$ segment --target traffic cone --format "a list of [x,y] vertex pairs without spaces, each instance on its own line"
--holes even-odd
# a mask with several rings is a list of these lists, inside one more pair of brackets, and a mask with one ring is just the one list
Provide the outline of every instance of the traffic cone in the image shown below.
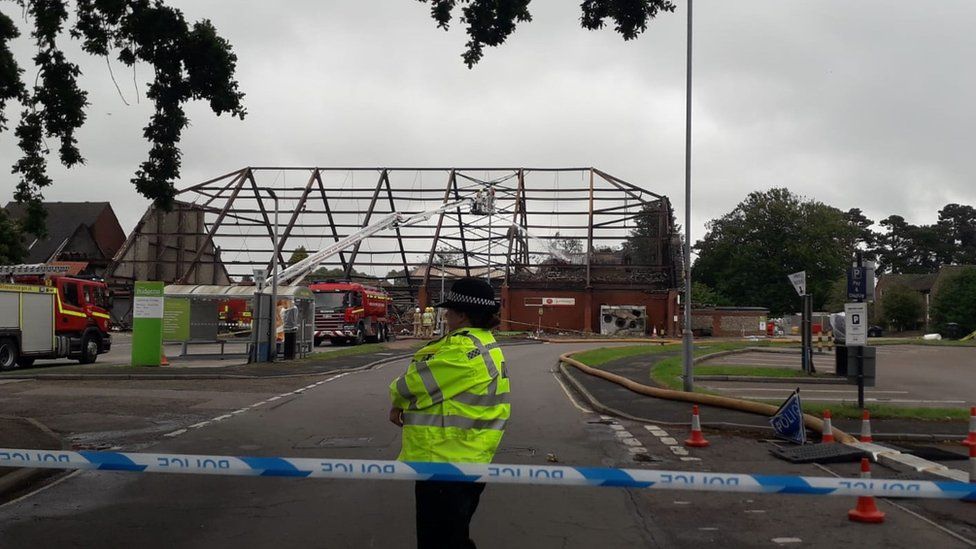
[[[884,522],[885,513],[878,510],[873,496],[858,496],[856,507],[848,511],[848,517],[850,521],[866,523],[880,523]],[[871,479],[870,466],[870,460],[867,458],[862,458],[861,465],[861,479]]]
[[653,328],[652,334],[652,338],[653,336],[654,338],[658,337],[658,333],[655,325]]
[[709,443],[704,437],[701,428],[699,413],[699,409],[697,405],[693,405],[692,429],[690,438],[685,441],[685,446],[692,447],[705,447],[709,445]]
[[832,431],[831,417],[831,413],[829,409],[823,411],[823,423],[822,436],[821,443],[834,443],[835,441]]
[[161,353],[160,364],[160,366],[169,366],[170,364],[165,354],[166,353]]
[[860,442],[867,443],[872,443],[873,441],[871,432],[870,419],[870,413],[868,409],[864,409],[862,413],[862,427],[860,439]]
[[971,413],[969,427],[969,432],[967,438],[961,443],[972,448],[976,447],[976,406],[971,407]]

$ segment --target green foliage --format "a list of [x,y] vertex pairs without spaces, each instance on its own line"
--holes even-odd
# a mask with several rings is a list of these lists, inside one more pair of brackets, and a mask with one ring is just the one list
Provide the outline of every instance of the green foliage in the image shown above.
[[876,252],[879,257],[881,270],[893,273],[928,273],[935,272],[944,264],[976,264],[976,207],[951,203],[938,212],[939,218],[938,222],[932,225],[911,225],[902,216],[892,215],[880,222],[885,232],[876,235]]
[[307,258],[309,254],[307,250],[304,246],[300,246],[294,250],[290,257],[287,261],[287,265],[291,266]]
[[4,209],[0,208],[0,264],[13,264],[20,263],[26,255],[27,251],[24,245],[21,233],[15,221],[11,220]]
[[813,296],[815,309],[821,309],[838,274],[844,271],[853,253],[847,246],[857,238],[857,228],[849,223],[843,212],[817,201],[803,199],[783,187],[750,193],[733,211],[709,223],[705,237],[696,244],[698,258],[693,267],[693,278],[709,286],[738,306],[765,306],[774,316],[798,310],[800,304],[794,289],[788,282],[787,275],[799,271],[807,271],[807,289]]
[[692,304],[697,307],[718,306],[728,306],[733,305],[732,301],[727,297],[702,282],[693,281],[692,286]]
[[[670,258],[661,256],[660,238],[667,237],[668,233],[662,234],[662,227],[666,231],[674,229],[674,216],[666,201],[658,200],[644,205],[639,213],[634,217],[635,227],[627,237],[623,244],[623,253],[630,259],[630,263],[636,265],[658,265],[666,263]],[[662,216],[665,221],[662,225]]]
[[[463,4],[459,21],[467,26],[466,31],[469,37],[462,59],[470,69],[483,58],[484,46],[498,47],[513,33],[518,23],[532,21],[528,7],[531,0],[419,0],[431,4],[431,15],[438,27],[447,30],[453,17],[453,11],[457,4]],[[580,6],[582,11],[581,22],[582,27],[589,30],[602,29],[607,20],[611,20],[615,31],[622,35],[625,40],[633,39],[646,30],[648,22],[660,12],[674,12],[675,4],[669,0],[583,0]]]
[[924,304],[922,296],[917,292],[903,286],[893,286],[885,291],[881,298],[881,311],[882,319],[889,327],[900,331],[916,329],[924,319]]
[[[180,10],[166,6],[162,0],[75,0],[75,24],[69,30],[70,37],[80,41],[85,52],[106,58],[114,52],[119,61],[128,66],[144,61],[153,67],[154,81],[149,85],[146,96],[154,102],[155,110],[142,135],[150,142],[149,158],[143,162],[132,180],[138,191],[164,209],[171,208],[175,194],[174,181],[180,176],[181,152],[178,146],[183,130],[189,123],[182,106],[190,100],[206,100],[216,115],[229,113],[242,119],[246,113],[242,105],[243,96],[234,77],[237,60],[228,42],[218,35],[211,22],[205,19],[189,25]],[[78,86],[79,66],[67,60],[59,45],[68,19],[68,0],[16,0],[29,20],[37,50],[33,60],[38,69],[38,82],[29,91],[21,79],[22,71],[8,47],[9,42],[20,34],[11,19],[0,13],[0,113],[10,100],[17,100],[23,107],[15,134],[22,152],[12,169],[19,177],[14,199],[27,205],[28,214],[24,230],[38,236],[45,236],[44,210],[40,207],[44,188],[53,184],[47,173],[46,137],[60,141],[58,152],[60,162],[68,168],[84,162],[74,134],[86,119],[87,93]],[[0,133],[6,129],[6,120],[0,115]]]
[[944,330],[947,323],[952,322],[958,323],[963,334],[968,334],[976,330],[976,268],[965,269],[950,277],[940,286],[932,304],[932,318],[938,331]]

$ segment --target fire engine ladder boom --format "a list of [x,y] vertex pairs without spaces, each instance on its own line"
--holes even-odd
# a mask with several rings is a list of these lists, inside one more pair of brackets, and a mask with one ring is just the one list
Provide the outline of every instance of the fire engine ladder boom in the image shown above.
[[[310,255],[306,258],[283,270],[278,275],[278,283],[282,285],[295,284],[299,283],[322,263],[331,257],[357,244],[381,231],[414,224],[425,221],[431,217],[444,211],[472,204],[475,200],[468,198],[445,203],[438,207],[430,210],[409,215],[398,212],[388,214],[371,224]],[[270,285],[273,274],[265,281]]]

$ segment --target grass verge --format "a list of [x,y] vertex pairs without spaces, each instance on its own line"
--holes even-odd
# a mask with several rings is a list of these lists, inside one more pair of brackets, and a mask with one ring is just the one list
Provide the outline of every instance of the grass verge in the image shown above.
[[[932,421],[965,421],[970,417],[968,408],[903,407],[880,403],[869,403],[866,407],[876,419],[898,419]],[[680,351],[681,345],[654,346],[650,345],[595,349],[576,354],[574,358],[590,366],[597,367],[622,358]],[[739,367],[733,366],[697,366],[695,372],[702,375],[756,375],[787,378],[804,376],[800,370],[752,366]],[[674,390],[682,390],[683,356],[671,356],[662,359],[651,367],[650,376],[656,384]],[[842,419],[860,419],[862,410],[852,403],[803,401],[803,411],[819,417],[825,409],[830,409],[834,418]],[[719,342],[695,346],[693,356],[697,357],[717,352],[764,345],[760,342]],[[774,405],[779,405],[781,401],[759,400]],[[697,388],[696,392],[719,394]]]
[[394,349],[385,344],[380,343],[364,344],[356,346],[330,348],[329,350],[312,353],[298,361],[323,361],[337,358],[389,351],[397,353],[402,353],[411,352],[423,346],[428,342],[424,341],[416,344],[408,348],[400,348]]

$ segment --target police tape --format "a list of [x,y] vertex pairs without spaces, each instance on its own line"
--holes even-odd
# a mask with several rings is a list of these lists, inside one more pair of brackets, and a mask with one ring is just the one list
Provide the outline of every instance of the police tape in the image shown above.
[[318,478],[357,480],[414,480],[545,485],[591,486],[680,490],[849,496],[865,496],[976,500],[976,483],[930,481],[788,476],[624,469],[595,467],[549,466],[502,464],[408,462],[377,460],[264,457],[80,451],[56,451],[0,448],[0,467],[19,467],[133,472],[244,476]]

